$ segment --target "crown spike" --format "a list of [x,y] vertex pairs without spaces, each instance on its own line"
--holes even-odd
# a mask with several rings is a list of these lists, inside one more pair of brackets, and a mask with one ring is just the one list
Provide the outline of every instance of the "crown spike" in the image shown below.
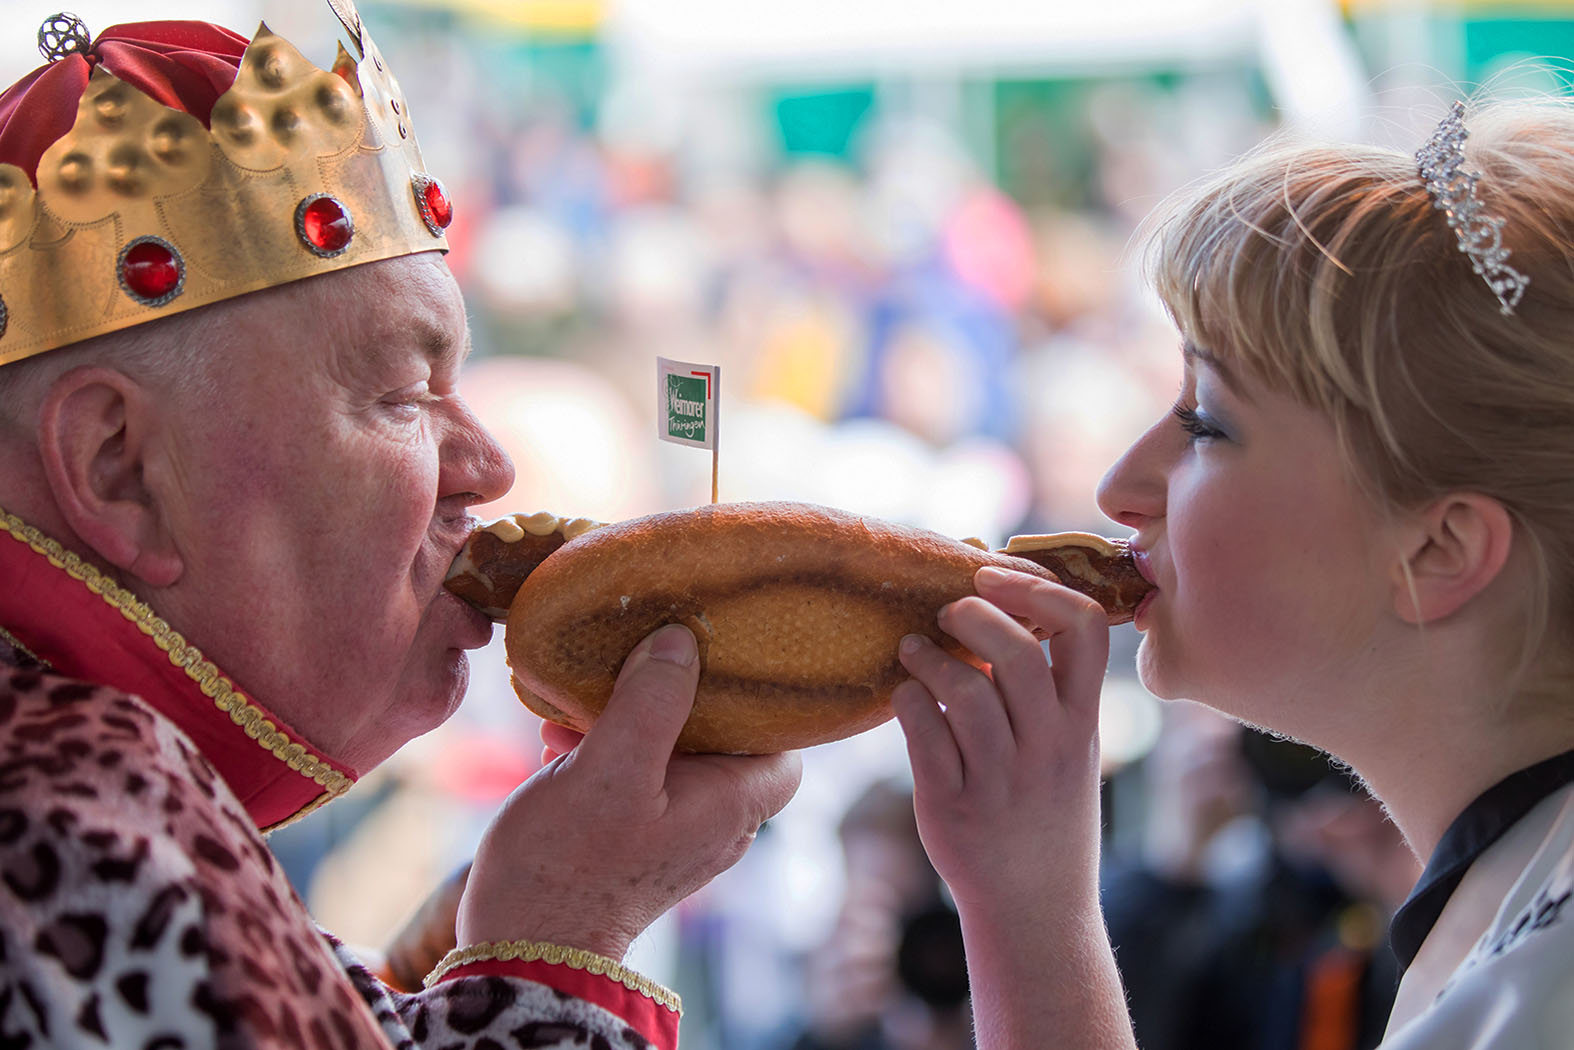
[[362,20],[352,0],[328,0],[329,5],[349,35],[359,54],[364,58],[366,51]]
[[346,82],[351,88],[357,99],[365,97],[359,74],[359,63],[344,47],[340,41],[335,60],[330,71]]

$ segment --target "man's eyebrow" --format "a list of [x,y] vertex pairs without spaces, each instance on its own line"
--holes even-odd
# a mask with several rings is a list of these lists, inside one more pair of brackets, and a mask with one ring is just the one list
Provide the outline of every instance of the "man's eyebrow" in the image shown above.
[[1189,362],[1201,362],[1217,375],[1233,393],[1240,394],[1241,390],[1232,371],[1220,358],[1211,351],[1198,345],[1190,339],[1185,339],[1182,349],[1183,355]]
[[435,364],[447,361],[458,363],[467,357],[471,349],[471,333],[468,325],[465,326],[463,339],[461,343],[455,340],[451,331],[425,321],[417,321],[414,327],[413,335],[416,342],[430,362]]

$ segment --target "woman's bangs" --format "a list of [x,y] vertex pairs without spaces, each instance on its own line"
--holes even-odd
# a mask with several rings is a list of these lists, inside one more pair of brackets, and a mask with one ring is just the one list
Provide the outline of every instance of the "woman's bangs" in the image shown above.
[[1266,198],[1259,188],[1243,180],[1219,185],[1186,201],[1165,217],[1154,236],[1150,266],[1152,283],[1184,337],[1202,347],[1232,370],[1252,375],[1304,398],[1317,386],[1304,346],[1310,292],[1309,282],[1295,276],[1306,265],[1294,243],[1279,231],[1296,226],[1281,197]]

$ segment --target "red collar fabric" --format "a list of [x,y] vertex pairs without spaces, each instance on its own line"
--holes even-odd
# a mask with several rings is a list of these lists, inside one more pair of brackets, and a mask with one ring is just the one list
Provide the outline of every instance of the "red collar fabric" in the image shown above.
[[183,730],[220,773],[262,831],[288,824],[346,791],[354,782],[356,772],[318,752],[296,732],[246,694],[143,602],[51,538],[0,508],[0,641],[10,640],[61,674],[119,688],[140,697]]

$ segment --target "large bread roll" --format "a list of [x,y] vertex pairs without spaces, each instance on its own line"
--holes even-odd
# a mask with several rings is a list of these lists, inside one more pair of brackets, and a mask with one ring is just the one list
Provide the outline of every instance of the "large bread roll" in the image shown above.
[[[622,664],[637,642],[662,625],[681,622],[696,634],[702,669],[693,713],[677,743],[682,751],[766,754],[831,741],[872,728],[892,717],[889,694],[907,675],[897,659],[898,640],[906,633],[925,634],[953,652],[963,652],[936,625],[939,608],[973,592],[972,575],[980,566],[995,565],[1057,578],[1039,564],[922,530],[804,503],[731,503],[666,513],[586,530],[555,547],[522,581],[507,614],[506,647],[516,690],[526,706],[548,720],[585,731],[602,711]],[[1129,618],[1129,609],[1112,613],[1112,622]],[[1123,552],[1111,546],[1104,555],[1118,559]]]

